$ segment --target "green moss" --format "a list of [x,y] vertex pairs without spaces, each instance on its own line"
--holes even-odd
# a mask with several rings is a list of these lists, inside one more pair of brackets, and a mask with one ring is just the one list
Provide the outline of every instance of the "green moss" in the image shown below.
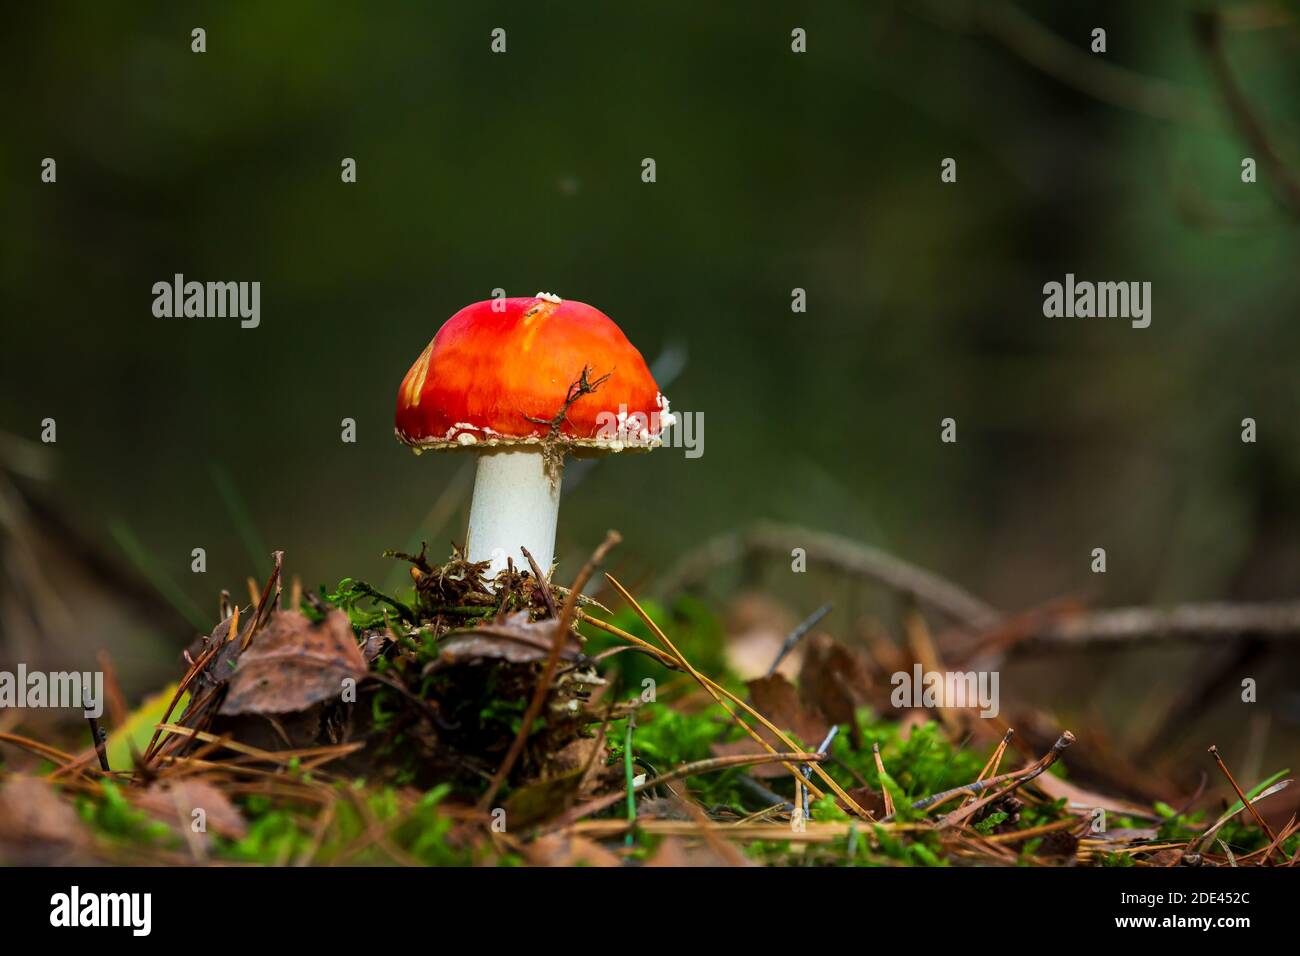
[[978,832],[984,835],[989,835],[993,833],[997,827],[1008,819],[1010,815],[1006,812],[1002,811],[994,811],[974,825],[974,829]]
[[76,807],[83,822],[107,840],[110,844],[118,842],[146,846],[169,846],[179,843],[179,837],[166,825],[131,805],[117,785],[110,780],[101,780],[95,795],[82,795],[77,798]]

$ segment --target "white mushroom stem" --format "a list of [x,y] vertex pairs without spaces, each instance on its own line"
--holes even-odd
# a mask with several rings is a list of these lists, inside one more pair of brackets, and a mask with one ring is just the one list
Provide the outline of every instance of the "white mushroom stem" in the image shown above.
[[481,452],[478,461],[468,527],[468,561],[491,561],[487,575],[490,580],[507,567],[507,558],[512,559],[517,569],[529,567],[520,547],[527,547],[543,574],[549,573],[553,557],[560,496],[560,463],[555,464],[554,477],[547,473],[546,460],[541,450]]

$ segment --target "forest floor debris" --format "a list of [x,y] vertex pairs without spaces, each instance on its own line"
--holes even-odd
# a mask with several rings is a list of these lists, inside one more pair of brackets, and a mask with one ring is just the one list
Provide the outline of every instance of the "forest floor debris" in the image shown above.
[[[274,571],[241,608],[223,594],[217,623],[188,649],[177,684],[108,726],[108,741],[81,739],[71,750],[16,733],[0,734],[0,861],[9,863],[559,865],[944,865],[1291,866],[1300,852],[1300,823],[1270,827],[1255,805],[1290,785],[1284,770],[1243,790],[1213,746],[1211,756],[1240,798],[1217,814],[1194,798],[1177,809],[1117,776],[1076,781],[1066,776],[1073,756],[1089,744],[1042,713],[1011,705],[998,720],[981,719],[974,708],[945,707],[941,721],[891,705],[889,675],[901,666],[934,664],[937,652],[921,617],[909,617],[903,644],[845,644],[814,628],[828,607],[788,632],[765,675],[744,683],[727,668],[718,618],[688,594],[665,606],[639,600],[610,574],[604,581],[626,608],[615,613],[582,593],[617,536],[612,533],[569,589],[553,584],[530,559],[486,581],[486,567],[456,551],[440,565],[419,554],[388,553],[410,567],[411,587],[391,595],[352,578],[313,594],[283,584],[283,554],[274,554]],[[971,598],[873,556],[871,567],[983,624],[985,636],[999,632]],[[799,666],[777,669],[797,643]]]

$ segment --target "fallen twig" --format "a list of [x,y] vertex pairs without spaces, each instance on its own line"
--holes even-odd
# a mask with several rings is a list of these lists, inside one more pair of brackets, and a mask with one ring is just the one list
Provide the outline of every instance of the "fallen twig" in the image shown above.
[[1211,7],[1197,12],[1194,16],[1197,37],[1236,128],[1258,156],[1261,164],[1269,175],[1263,178],[1273,185],[1274,193],[1292,215],[1300,217],[1300,181],[1280,155],[1269,132],[1248,98],[1232,70],[1222,41],[1222,17],[1217,9]]
[[1012,778],[1010,785],[970,804],[952,811],[939,821],[938,826],[944,828],[959,824],[983,807],[1010,794],[1024,784],[1040,775],[1053,765],[1061,753],[1075,741],[1074,735],[1068,730],[1063,732],[1048,753],[1027,768],[1001,778],[996,777],[990,778],[972,786],[981,789],[986,789],[999,779]]
[[1211,745],[1207,750],[1215,759],[1220,769],[1227,779],[1239,798],[1249,811],[1271,842],[1276,842],[1276,835],[1252,802],[1236,782],[1219,752],[1216,745]]
[[549,617],[553,618],[557,617],[557,610],[549,581],[540,568],[533,556],[526,547],[521,547],[521,551],[529,564],[544,602],[547,608]]
[[93,744],[101,769],[106,773],[110,772],[106,749],[106,732],[100,727],[97,717],[86,715],[91,734]]
[[764,522],[744,531],[720,535],[690,553],[662,583],[661,591],[671,594],[697,583],[715,568],[736,562],[751,554],[779,555],[788,561],[792,547],[804,548],[810,564],[823,564],[844,573],[873,580],[898,593],[912,597],[971,627],[982,629],[992,626],[1001,616],[994,608],[952,583],[933,573],[871,546],[837,535],[805,528]]
[[1042,626],[1026,639],[1025,645],[1074,646],[1124,642],[1139,639],[1214,640],[1247,636],[1274,638],[1300,638],[1300,603],[1268,604],[1242,604],[1212,603],[1174,606],[1169,608],[1132,607],[1089,612],[1062,617]]
[[766,677],[774,674],[779,666],[788,654],[796,647],[800,640],[828,614],[833,607],[833,602],[827,602],[818,608],[802,622],[791,631],[784,640],[780,649],[769,668]]

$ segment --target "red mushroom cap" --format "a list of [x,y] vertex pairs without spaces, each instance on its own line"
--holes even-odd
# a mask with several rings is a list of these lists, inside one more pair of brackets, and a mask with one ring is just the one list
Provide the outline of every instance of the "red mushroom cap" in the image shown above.
[[[567,448],[617,451],[627,447],[658,446],[662,429],[672,422],[669,409],[641,355],[609,317],[587,304],[539,293],[536,297],[489,300],[467,306],[448,319],[407,373],[399,389],[394,429],[399,440],[418,449],[539,444],[549,441]],[[596,391],[577,397],[553,433],[550,423],[564,407],[572,386],[582,380],[583,372]]]

